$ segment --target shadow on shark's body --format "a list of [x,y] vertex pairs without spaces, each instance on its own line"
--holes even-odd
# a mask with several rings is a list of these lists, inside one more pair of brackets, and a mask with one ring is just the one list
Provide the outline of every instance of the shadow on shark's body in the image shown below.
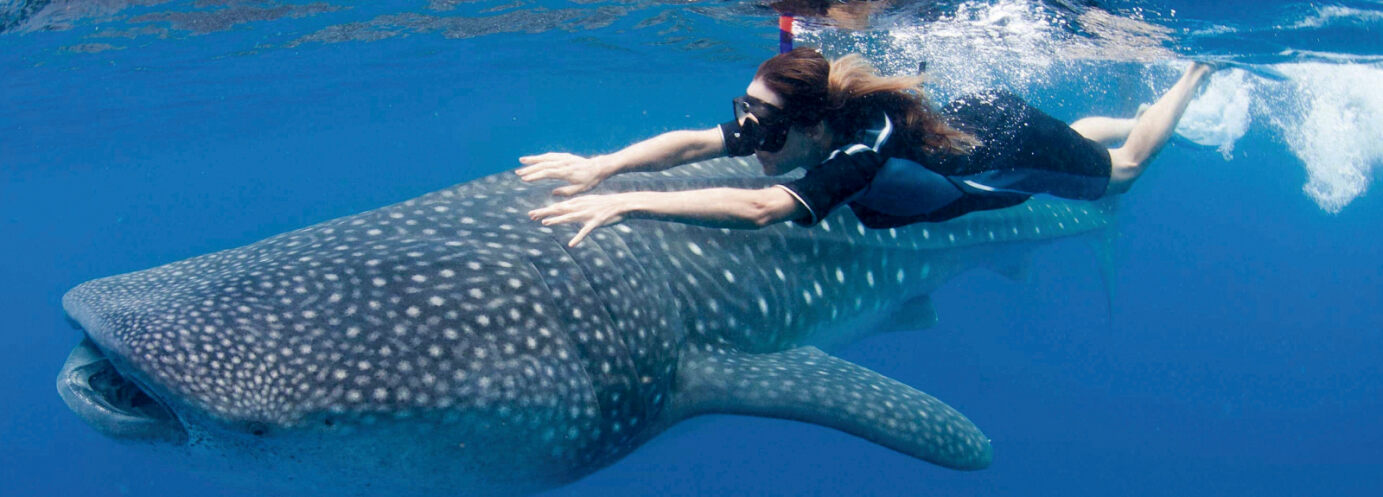
[[[380,209],[286,233],[250,245],[82,284],[64,296],[63,307],[88,336],[73,352],[58,379],[59,392],[78,415],[113,439],[160,444],[220,471],[258,474],[270,485],[303,494],[360,495],[524,494],[574,481],[613,462],[674,423],[704,413],[734,413],[799,420],[836,428],[921,459],[955,469],[984,469],[993,457],[988,439],[959,412],[914,388],[822,352],[880,331],[926,327],[935,319],[927,295],[951,277],[975,265],[988,265],[1033,242],[1103,229],[1112,221],[1111,205],[1034,200],[1012,209],[972,214],[946,223],[867,231],[845,208],[812,229],[783,224],[756,231],[732,231],[637,219],[599,231],[575,249],[564,247],[573,229],[544,227],[525,218],[529,209],[552,202],[548,185],[527,185],[505,172]],[[685,166],[674,172],[630,175],[607,182],[606,191],[767,184],[746,161],[726,159]]]

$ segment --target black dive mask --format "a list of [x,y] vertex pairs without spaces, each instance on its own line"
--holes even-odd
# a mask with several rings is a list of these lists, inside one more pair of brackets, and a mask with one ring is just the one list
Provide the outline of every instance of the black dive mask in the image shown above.
[[784,111],[778,107],[751,96],[746,95],[733,99],[734,115],[740,127],[741,138],[751,149],[769,152],[776,152],[783,149],[791,123]]

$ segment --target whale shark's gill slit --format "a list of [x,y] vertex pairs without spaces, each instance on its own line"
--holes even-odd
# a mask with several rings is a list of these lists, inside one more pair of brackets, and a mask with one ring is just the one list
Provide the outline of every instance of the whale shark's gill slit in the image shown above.
[[[598,292],[600,279],[591,270],[581,263],[582,259],[571,249],[563,245],[563,249],[572,260],[576,262],[575,266],[582,276],[594,291]],[[614,262],[614,259],[599,242],[609,238],[601,235],[601,237],[593,237],[589,246],[596,254],[596,258]],[[612,307],[610,300],[606,298],[596,298],[610,323],[619,318],[618,314]],[[619,337],[611,337],[623,344],[623,340],[618,340]]]
[[[624,289],[617,298],[605,293],[616,280],[600,271],[609,271],[616,260],[603,244],[610,238],[604,233],[593,236],[577,248],[569,247],[555,235],[548,235],[560,252],[570,278],[566,283],[572,285],[572,291],[588,292],[589,297],[586,319],[577,314],[577,319],[568,323],[567,332],[575,334],[572,344],[581,360],[582,370],[594,387],[594,400],[600,412],[599,425],[593,431],[594,436],[607,440],[626,440],[638,432],[624,429],[648,418],[647,406],[641,401],[639,377],[652,372],[641,371],[634,343],[622,335],[619,319],[622,314],[615,306],[612,298],[629,299],[633,290]],[[594,339],[580,339],[582,333],[589,333]],[[554,282],[544,277],[544,283],[551,286]]]

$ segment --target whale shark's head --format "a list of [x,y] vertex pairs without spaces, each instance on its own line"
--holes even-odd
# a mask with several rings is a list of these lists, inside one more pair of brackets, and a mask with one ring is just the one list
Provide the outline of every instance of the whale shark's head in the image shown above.
[[70,408],[99,431],[119,440],[154,443],[211,456],[212,466],[223,469],[276,467],[279,474],[316,475],[307,488],[347,487],[378,495],[378,487],[432,489],[541,488],[571,478],[572,469],[590,465],[600,415],[588,375],[590,353],[582,353],[568,336],[572,316],[556,316],[557,298],[530,259],[550,245],[561,254],[553,238],[524,235],[500,249],[479,233],[466,240],[443,227],[470,219],[442,212],[441,206],[399,205],[277,236],[245,247],[201,256],[156,268],[87,282],[69,291],[62,300],[67,314],[86,334],[61,371],[57,387]]

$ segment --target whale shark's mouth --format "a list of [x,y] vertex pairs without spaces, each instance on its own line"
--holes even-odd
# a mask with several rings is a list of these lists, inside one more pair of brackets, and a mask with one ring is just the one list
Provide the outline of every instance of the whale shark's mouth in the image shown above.
[[168,408],[120,372],[88,336],[72,350],[57,379],[58,392],[70,409],[99,431],[118,440],[158,443],[184,443],[187,438],[186,430]]

